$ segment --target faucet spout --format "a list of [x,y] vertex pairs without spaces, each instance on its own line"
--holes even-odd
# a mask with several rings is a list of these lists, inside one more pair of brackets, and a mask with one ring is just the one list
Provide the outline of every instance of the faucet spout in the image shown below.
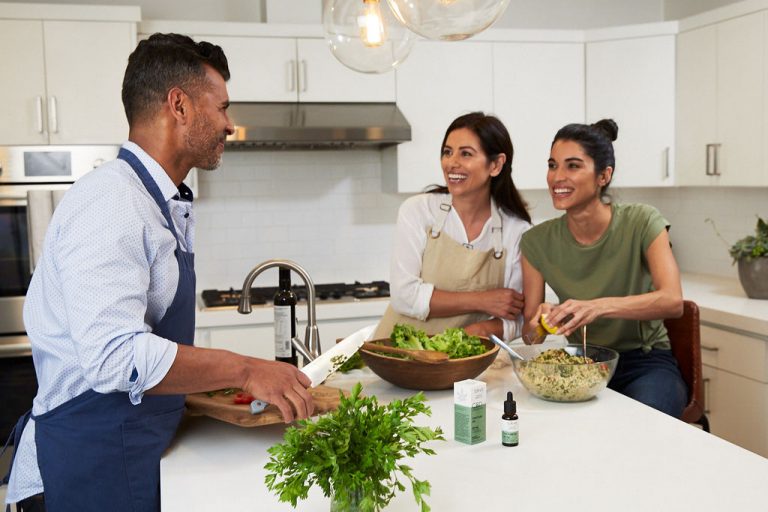
[[257,276],[269,268],[280,267],[288,268],[300,275],[307,289],[307,306],[308,310],[306,331],[304,343],[295,336],[292,340],[292,344],[307,362],[314,360],[321,352],[319,333],[316,321],[315,305],[316,297],[314,284],[306,270],[296,263],[290,260],[280,259],[273,259],[262,262],[255,267],[247,274],[244,282],[239,305],[238,312],[242,314],[248,314],[252,312],[250,294],[252,283]]

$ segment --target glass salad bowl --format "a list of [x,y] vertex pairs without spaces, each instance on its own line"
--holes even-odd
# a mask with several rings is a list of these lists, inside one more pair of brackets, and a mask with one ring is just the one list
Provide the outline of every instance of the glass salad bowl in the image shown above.
[[616,351],[605,347],[586,345],[587,356],[592,362],[583,362],[583,349],[581,345],[571,344],[556,349],[545,345],[528,345],[514,348],[524,360],[513,359],[514,370],[519,380],[530,393],[541,399],[559,402],[576,402],[589,400],[605,388],[615,371],[619,356]]

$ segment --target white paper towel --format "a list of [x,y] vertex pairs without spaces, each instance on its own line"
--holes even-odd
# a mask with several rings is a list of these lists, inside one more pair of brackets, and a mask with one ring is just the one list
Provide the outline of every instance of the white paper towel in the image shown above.
[[54,210],[54,196],[52,190],[31,190],[27,192],[27,226],[30,256],[30,271],[33,271],[36,266],[42,252],[46,231]]

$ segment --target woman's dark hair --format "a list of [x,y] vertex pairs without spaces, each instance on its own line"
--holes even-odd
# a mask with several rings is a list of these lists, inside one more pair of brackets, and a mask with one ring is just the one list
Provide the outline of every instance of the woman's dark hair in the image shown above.
[[[456,118],[447,129],[440,148],[441,154],[450,133],[458,129],[466,128],[473,132],[480,141],[481,147],[490,162],[503,154],[507,156],[501,171],[498,175],[491,178],[491,194],[497,205],[508,212],[531,223],[530,215],[527,210],[527,205],[516,188],[512,178],[512,162],[514,150],[510,136],[504,124],[497,117],[479,112],[472,112]],[[427,193],[448,193],[448,187],[435,185],[427,189]]]
[[198,89],[206,84],[206,71],[204,65],[209,65],[220,74],[225,81],[230,77],[227,59],[220,47],[207,42],[196,42],[189,37],[177,34],[164,34],[156,33],[139,43],[129,58],[122,86],[122,99],[129,126],[135,121],[153,114],[165,100],[169,90],[174,87],[179,87],[189,94],[196,93]]
[[[618,124],[612,119],[603,119],[590,125],[576,123],[567,125],[560,129],[555,135],[552,146],[559,140],[566,140],[578,143],[584,151],[594,162],[596,174],[601,173],[606,167],[610,167],[615,171],[615,156],[612,142],[617,139],[618,131]],[[600,192],[601,198],[609,197],[606,191],[610,184],[610,180],[602,188]]]

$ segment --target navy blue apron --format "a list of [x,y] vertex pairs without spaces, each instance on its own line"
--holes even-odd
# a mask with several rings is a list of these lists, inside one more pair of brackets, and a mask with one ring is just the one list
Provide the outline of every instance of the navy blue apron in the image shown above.
[[[100,511],[121,512],[159,511],[159,466],[161,455],[170,444],[182,415],[185,395],[145,395],[139,405],[132,405],[126,392],[102,394],[90,390],[39,416],[35,416],[37,457],[43,482],[46,508],[50,512]],[[128,162],[159,206],[176,241],[175,254],[179,269],[179,279],[176,293],[170,306],[161,320],[151,329],[154,334],[181,344],[192,345],[194,334],[195,292],[194,254],[183,252],[167,205],[159,189],[144,166],[134,154],[122,147],[118,157]],[[179,193],[191,200],[191,191],[183,184]],[[132,380],[137,377],[135,369]]]

